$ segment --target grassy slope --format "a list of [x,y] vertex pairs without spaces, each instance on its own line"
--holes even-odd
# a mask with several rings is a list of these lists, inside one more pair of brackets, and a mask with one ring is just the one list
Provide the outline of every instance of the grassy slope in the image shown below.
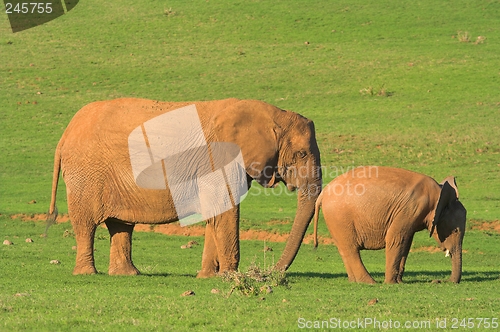
[[[373,164],[403,167],[429,174],[439,180],[452,173],[457,176],[461,197],[472,219],[497,220],[500,202],[499,127],[499,4],[493,1],[415,2],[403,4],[375,1],[353,4],[346,1],[327,2],[273,1],[201,1],[195,4],[172,0],[165,4],[142,0],[105,2],[89,1],[80,2],[69,14],[42,26],[16,34],[10,32],[6,15],[0,22],[0,122],[2,126],[0,145],[0,214],[43,213],[48,209],[54,146],[76,110],[91,101],[129,96],[166,100],[196,100],[232,97],[261,99],[309,117],[316,123],[326,182],[348,167]],[[337,316],[342,319],[372,316],[383,319],[429,319],[459,317],[493,317],[499,313],[498,282],[498,234],[472,231],[465,237],[464,283],[458,286],[446,284],[430,285],[428,280],[448,277],[449,263],[439,254],[412,252],[407,265],[407,284],[395,287],[380,285],[373,287],[349,284],[334,246],[321,246],[315,254],[305,245],[290,272],[292,290],[278,289],[264,301],[252,298],[212,296],[209,289],[229,287],[218,280],[201,281],[192,278],[200,263],[201,247],[167,256],[168,249],[177,249],[187,239],[150,234],[135,234],[134,257],[138,266],[146,275],[138,278],[72,277],[74,239],[61,237],[68,224],[57,225],[48,240],[36,238],[32,248],[23,242],[23,236],[38,236],[44,226],[30,223],[14,223],[2,216],[0,235],[17,243],[14,247],[1,247],[0,320],[8,330],[38,327],[45,330],[122,328],[155,329],[176,325],[179,330],[207,325],[211,328],[295,328],[298,317],[314,320]],[[268,220],[291,220],[295,210],[294,196],[254,188],[242,207],[242,227],[289,231],[291,225]],[[101,229],[97,241],[97,268],[106,272],[109,247],[106,233]],[[366,265],[378,281],[383,279],[383,252],[366,252]],[[242,245],[242,267],[246,267],[255,256],[261,262],[261,242],[245,241]],[[460,43],[456,37],[459,30],[471,33],[472,43]],[[415,247],[433,245],[424,233],[415,238]],[[359,93],[371,89],[377,94],[382,88],[393,94],[389,98]],[[62,212],[66,212],[64,186],[61,182],[58,203]],[[180,299],[179,294],[192,287],[198,296]],[[371,298],[380,298],[377,306],[365,305]],[[487,37],[483,44],[473,44],[478,35]],[[54,258],[63,262],[55,266],[43,263]],[[282,244],[273,244],[276,254],[281,252]],[[155,253],[150,250],[157,247],[166,249]],[[174,12],[165,16],[168,7]]]
[[[397,166],[427,173],[439,180],[450,174],[456,175],[464,202],[471,218],[491,220],[498,218],[500,196],[499,140],[497,135],[500,124],[498,90],[500,77],[498,69],[499,29],[496,24],[500,5],[494,2],[414,3],[395,8],[375,1],[356,6],[347,2],[304,4],[300,2],[201,2],[195,5],[177,1],[169,2],[168,7],[158,3],[123,1],[112,5],[91,1],[80,4],[68,14],[45,25],[17,34],[10,33],[6,17],[0,24],[0,51],[4,55],[0,68],[2,140],[0,144],[4,156],[0,161],[0,211],[4,213],[45,213],[49,202],[53,152],[60,135],[75,112],[90,101],[128,96],[167,100],[196,100],[232,97],[261,99],[304,114],[315,121],[324,166],[328,168],[324,183],[348,167],[372,164]],[[244,203],[243,218],[254,221],[293,218],[294,198],[257,196]],[[479,34],[487,38],[483,44],[462,43],[456,38],[458,30],[468,31],[474,40]],[[360,91],[371,87],[376,94],[381,88],[392,93],[391,97],[363,96]],[[60,210],[65,211],[64,189],[61,185],[59,200]],[[173,11],[169,16],[163,13],[169,7]]]

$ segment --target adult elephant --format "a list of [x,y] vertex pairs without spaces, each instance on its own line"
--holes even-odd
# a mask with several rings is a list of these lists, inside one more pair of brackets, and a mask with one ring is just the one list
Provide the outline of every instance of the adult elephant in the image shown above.
[[[105,223],[111,235],[109,275],[134,275],[139,273],[132,261],[132,234],[135,223],[158,224],[175,222],[181,218],[196,213],[207,221],[201,271],[197,277],[208,277],[224,271],[237,270],[239,261],[239,206],[241,190],[233,191],[244,185],[247,191],[253,179],[265,187],[273,187],[282,181],[290,191],[298,189],[296,214],[288,241],[276,267],[285,270],[293,262],[314,212],[315,202],[321,190],[320,153],[316,142],[313,122],[298,114],[284,110],[260,101],[231,99],[201,102],[163,102],[130,98],[90,103],[77,112],[65,131],[56,149],[55,156],[49,222],[53,222],[57,216],[56,193],[60,170],[67,187],[68,208],[77,243],[76,265],[72,274],[93,274],[97,272],[94,264],[93,245],[96,226]],[[216,170],[222,182],[213,179],[201,197],[201,183],[196,182],[197,177],[214,174]],[[231,170],[223,167],[239,157],[243,159]],[[198,203],[186,196],[186,191],[193,189]],[[210,213],[198,210],[201,204],[209,207]],[[225,191],[225,197],[213,194]],[[203,159],[210,160],[205,164],[198,162]],[[233,183],[223,182],[232,177]],[[188,185],[174,188],[179,183]],[[205,193],[213,198],[204,198]]]

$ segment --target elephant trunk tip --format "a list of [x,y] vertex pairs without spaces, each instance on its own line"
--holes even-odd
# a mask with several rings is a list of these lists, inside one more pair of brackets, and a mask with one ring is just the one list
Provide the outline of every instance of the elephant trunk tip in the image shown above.
[[457,253],[453,252],[454,253],[449,253],[451,254],[452,264],[452,272],[450,277],[450,281],[454,283],[460,283],[462,274],[462,253],[461,248]]

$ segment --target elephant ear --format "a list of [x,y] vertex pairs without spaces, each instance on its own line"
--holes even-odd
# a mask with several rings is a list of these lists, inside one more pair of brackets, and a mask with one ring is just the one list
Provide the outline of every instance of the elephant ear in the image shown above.
[[272,187],[278,184],[278,180],[276,175],[278,158],[278,140],[281,135],[281,128],[274,122],[273,117],[277,112],[282,111],[273,106],[259,101],[246,100],[242,100],[216,113],[212,118],[210,125],[214,141],[235,143],[241,150],[247,174],[265,187]]
[[430,233],[431,237],[441,218],[442,213],[447,207],[450,203],[458,199],[458,191],[454,177],[448,177],[440,184],[441,188],[441,192],[438,201],[435,211],[434,219],[432,225]]
[[454,176],[449,176],[443,180],[440,184],[440,186],[443,186],[446,182],[454,189],[456,193],[456,197],[457,199],[459,198],[459,194],[458,189],[455,178]]

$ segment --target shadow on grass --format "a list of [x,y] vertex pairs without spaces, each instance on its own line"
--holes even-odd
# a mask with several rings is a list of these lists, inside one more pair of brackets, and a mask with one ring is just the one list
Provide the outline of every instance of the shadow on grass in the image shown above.
[[146,273],[140,272],[142,273],[138,276],[153,277],[187,277],[196,278],[196,274],[175,273]]
[[[430,282],[434,280],[446,281],[450,279],[451,271],[412,271],[410,272],[405,272],[403,279],[404,282],[409,284],[414,283],[423,283]],[[484,282],[488,281],[499,280],[500,276],[500,271],[463,271],[462,274],[461,282]],[[383,280],[384,276],[381,272],[379,277]]]
[[343,278],[347,279],[347,274],[345,273],[335,273],[337,274],[331,273],[310,272],[287,272],[286,275],[290,277],[305,278],[311,278],[332,279]]
[[[404,273],[403,282],[408,284],[425,283],[429,283],[434,280],[438,280],[445,282],[450,278],[451,271],[410,271]],[[461,282],[483,282],[496,280],[500,280],[500,271],[463,271]],[[286,274],[291,277],[304,278],[336,279],[338,278],[347,280],[347,273],[330,273],[308,272],[290,272]],[[379,272],[374,272],[369,274],[379,283],[383,283],[386,274]]]

